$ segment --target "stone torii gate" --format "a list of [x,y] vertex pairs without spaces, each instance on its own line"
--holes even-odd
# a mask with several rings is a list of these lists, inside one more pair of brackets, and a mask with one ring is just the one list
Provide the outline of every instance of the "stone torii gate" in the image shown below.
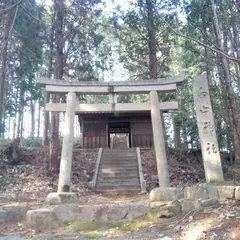
[[[165,93],[177,91],[177,85],[182,83],[184,79],[184,76],[178,76],[174,77],[155,80],[150,80],[130,82],[103,82],[103,83],[87,81],[73,81],[54,80],[46,78],[38,78],[37,83],[46,89],[47,94],[56,94],[67,95],[66,104],[58,103],[46,103],[45,107],[45,111],[54,112],[66,112],[65,117],[65,124],[63,138],[58,189],[58,193],[51,193],[48,197],[48,199],[60,202],[73,200],[77,197],[74,193],[70,193],[71,174],[74,131],[74,117],[76,113],[87,112],[126,112],[149,111],[151,112],[154,146],[157,166],[159,185],[162,187],[170,187],[170,181],[167,162],[165,143],[163,129],[163,124],[160,112],[164,110],[171,110],[178,109],[178,102],[174,101],[170,102],[159,102],[158,93]],[[149,94],[150,98],[150,103],[118,103],[114,101],[116,94],[143,94]],[[109,95],[110,104],[77,104],[76,95]]]

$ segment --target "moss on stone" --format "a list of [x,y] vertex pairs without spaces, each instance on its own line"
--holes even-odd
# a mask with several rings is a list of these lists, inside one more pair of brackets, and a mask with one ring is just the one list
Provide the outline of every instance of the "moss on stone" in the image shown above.
[[163,210],[165,210],[174,214],[175,216],[177,214],[176,209],[172,206],[165,206],[167,207],[163,206],[165,207],[161,207],[161,210],[165,211]]
[[70,186],[68,185],[64,185],[61,190],[61,192],[69,192],[70,190]]
[[92,232],[84,233],[83,235],[85,239],[97,239],[103,237],[103,233],[102,232],[94,231]]
[[69,228],[75,231],[95,231],[101,229],[106,230],[119,227],[120,225],[121,224],[109,223],[98,223],[90,222],[78,221],[74,221],[67,225],[67,228]]
[[221,179],[215,178],[213,179],[212,180],[211,178],[210,183],[221,183],[225,182]]

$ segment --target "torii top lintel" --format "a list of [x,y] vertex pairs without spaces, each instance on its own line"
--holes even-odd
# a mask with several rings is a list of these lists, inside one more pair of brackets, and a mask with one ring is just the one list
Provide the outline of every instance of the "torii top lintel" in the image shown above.
[[105,82],[87,81],[65,80],[54,80],[47,78],[38,78],[36,83],[42,87],[45,87],[47,92],[52,93],[58,93],[62,94],[70,92],[74,92],[77,94],[98,94],[102,95],[114,93],[123,94],[127,94],[134,93],[132,94],[148,93],[151,91],[155,91],[164,93],[165,92],[172,92],[176,90],[178,85],[179,85],[183,82],[185,77],[186,76],[182,75],[178,76],[152,80],[130,81],[119,81]]

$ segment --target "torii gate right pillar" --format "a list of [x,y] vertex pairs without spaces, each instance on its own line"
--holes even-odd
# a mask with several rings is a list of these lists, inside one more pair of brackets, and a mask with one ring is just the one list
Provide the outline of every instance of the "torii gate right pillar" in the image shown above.
[[158,95],[159,94],[155,91],[151,91],[150,93],[151,109],[151,117],[152,123],[153,135],[155,154],[157,164],[157,168],[159,184],[160,187],[170,187],[170,181],[168,168],[166,152],[165,140],[164,139],[163,124],[162,119],[160,115]]

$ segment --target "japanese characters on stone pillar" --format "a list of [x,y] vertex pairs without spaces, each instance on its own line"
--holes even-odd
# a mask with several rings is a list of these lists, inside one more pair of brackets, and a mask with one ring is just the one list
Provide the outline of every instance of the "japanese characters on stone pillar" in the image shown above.
[[206,181],[210,183],[213,182],[220,182],[224,181],[221,161],[220,154],[216,133],[212,108],[209,91],[207,79],[205,75],[203,76],[197,76],[194,80],[193,92],[196,111],[198,129],[200,137],[201,147],[202,153],[205,172]]

